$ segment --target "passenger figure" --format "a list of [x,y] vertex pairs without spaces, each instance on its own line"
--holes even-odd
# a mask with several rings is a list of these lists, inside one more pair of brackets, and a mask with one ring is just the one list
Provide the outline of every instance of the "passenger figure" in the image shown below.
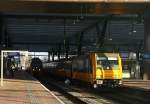
[[102,63],[103,62],[99,60],[98,62],[97,60],[97,66],[99,69],[103,69]]
[[14,66],[13,62],[10,68],[11,77],[14,78],[15,65]]
[[11,76],[12,77],[14,77],[14,73],[12,68],[12,66],[10,70]]

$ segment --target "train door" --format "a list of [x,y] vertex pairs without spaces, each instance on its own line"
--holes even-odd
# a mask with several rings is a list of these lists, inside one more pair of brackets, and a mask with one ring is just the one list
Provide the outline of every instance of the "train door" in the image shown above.
[[87,81],[90,82],[92,81],[92,75],[91,62],[89,57],[86,57],[85,60],[85,69],[87,74],[86,78],[87,76]]
[[72,80],[76,79],[76,73],[77,67],[77,63],[76,59],[73,59],[72,64],[72,69],[71,67],[72,71]]
[[77,60],[77,71],[76,78],[80,80],[85,81],[87,80],[87,74],[85,68],[85,59],[81,57],[78,59]]
[[[73,79],[82,80],[83,81],[87,81],[88,79],[87,80],[88,75],[87,70],[85,67],[85,58],[81,57],[79,57],[79,58],[74,60],[72,64],[73,76],[72,74],[73,78]],[[88,68],[88,65],[87,66]]]

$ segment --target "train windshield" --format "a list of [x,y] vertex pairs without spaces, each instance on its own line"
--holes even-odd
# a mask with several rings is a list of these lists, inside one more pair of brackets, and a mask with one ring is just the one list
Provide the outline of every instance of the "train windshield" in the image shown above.
[[116,57],[99,57],[97,56],[96,60],[97,58],[97,69],[111,70],[114,70],[119,69],[118,58]]

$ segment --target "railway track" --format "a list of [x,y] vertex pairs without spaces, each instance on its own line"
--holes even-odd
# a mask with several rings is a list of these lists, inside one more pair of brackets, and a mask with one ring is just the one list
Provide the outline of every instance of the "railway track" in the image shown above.
[[132,103],[137,104],[150,104],[150,99],[149,101],[150,96],[147,91],[147,93],[142,92],[141,94],[141,91],[136,91],[129,89],[120,88],[116,89],[95,89],[97,90],[92,89],[88,89],[82,88],[82,91],[89,92],[90,94],[94,94],[98,99],[98,97],[101,98],[105,99],[110,100],[113,102],[121,104],[134,104]]
[[150,95],[150,93],[149,92],[145,92],[135,89],[136,90],[128,88],[125,87],[112,89],[92,89],[88,87],[85,88],[85,86],[79,86],[75,85],[73,86],[69,86],[65,84],[61,81],[55,80],[51,78],[47,77],[43,78],[38,79],[44,84],[50,85],[58,90],[62,93],[66,95],[69,100],[70,98],[72,102],[76,104],[76,103],[81,104],[150,104],[150,99],[149,101]]
[[77,97],[72,96],[68,93],[62,88],[60,86],[56,85],[55,84],[51,82],[46,80],[47,79],[41,78],[43,79],[39,79],[40,82],[50,90],[58,97],[66,104],[87,104],[85,102],[81,101],[82,100],[75,98]]
[[88,93],[90,92],[85,92],[84,90],[82,91],[83,90],[76,87],[75,89],[73,86],[71,86],[65,85],[63,82],[51,79],[50,77],[48,81],[47,79],[49,78],[40,78],[39,80],[45,85],[48,87],[47,85],[49,85],[53,87],[57,90],[63,94],[75,104],[116,104],[116,103],[99,97],[96,97],[95,95]]
[[95,96],[98,96],[103,98],[108,99],[112,101],[115,101],[116,103],[123,104],[134,104],[132,103],[137,104],[150,104],[150,92],[142,91],[143,90],[133,89],[132,87],[132,89],[124,87],[119,87],[121,88],[107,89],[95,89],[97,90],[93,89],[95,90],[91,89],[88,89],[88,90],[84,88],[82,88],[82,90],[85,89],[84,90],[89,92],[90,93],[95,94]]

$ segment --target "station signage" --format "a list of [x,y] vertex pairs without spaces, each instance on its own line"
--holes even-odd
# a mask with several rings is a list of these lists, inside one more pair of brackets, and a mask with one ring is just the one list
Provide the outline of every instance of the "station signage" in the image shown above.
[[19,56],[19,53],[17,52],[8,52],[8,56]]
[[144,54],[143,57],[145,59],[150,59],[150,54]]

